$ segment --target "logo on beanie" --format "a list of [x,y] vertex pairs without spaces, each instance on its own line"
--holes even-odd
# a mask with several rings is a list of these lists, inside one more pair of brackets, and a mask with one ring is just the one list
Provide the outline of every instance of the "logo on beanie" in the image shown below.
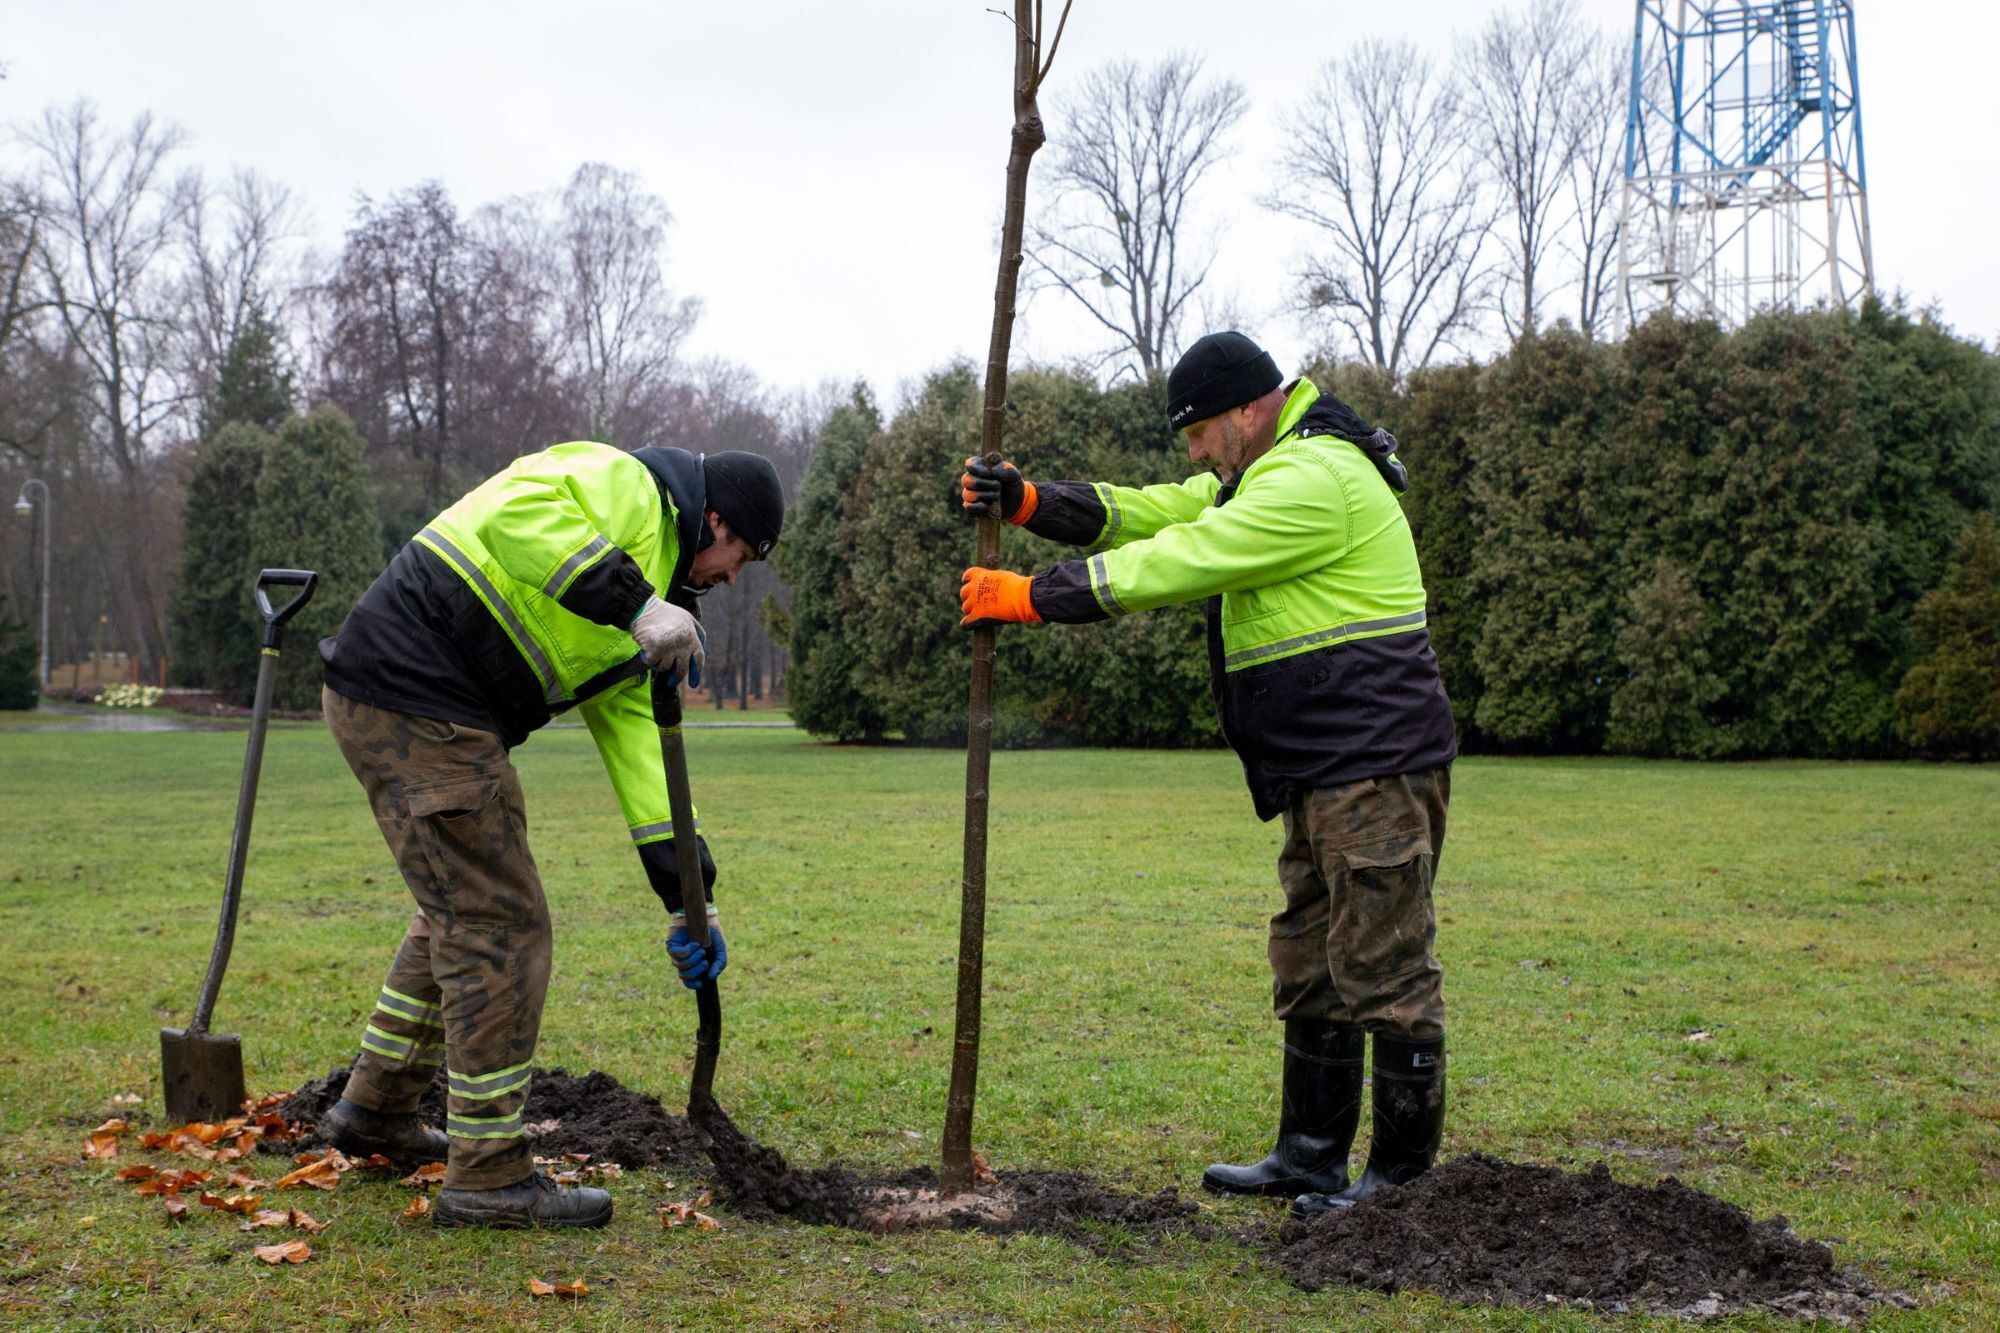
[[1174,413],[1170,420],[1170,425],[1177,425],[1193,411],[1193,404],[1191,403],[1184,406],[1178,411]]
[[774,545],[774,540],[766,539],[759,544],[757,548],[757,553],[760,559],[767,555]]

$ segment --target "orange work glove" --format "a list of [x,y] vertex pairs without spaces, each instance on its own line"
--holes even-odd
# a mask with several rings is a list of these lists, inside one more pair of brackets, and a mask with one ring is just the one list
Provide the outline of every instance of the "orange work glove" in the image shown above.
[[1033,608],[1030,595],[1031,576],[977,566],[966,569],[963,573],[960,600],[965,613],[959,625],[967,627],[979,622],[995,622],[1038,623],[1041,618]]

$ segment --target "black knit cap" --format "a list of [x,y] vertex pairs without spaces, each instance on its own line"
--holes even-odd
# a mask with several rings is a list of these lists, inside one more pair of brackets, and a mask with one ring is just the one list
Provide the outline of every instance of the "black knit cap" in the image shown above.
[[1283,379],[1273,358],[1250,338],[1236,331],[1205,334],[1188,348],[1168,375],[1168,412],[1170,427],[1178,430],[1257,399],[1281,385]]
[[775,467],[767,457],[743,451],[724,451],[702,457],[707,507],[719,514],[734,534],[748,544],[760,560],[768,555],[781,533],[784,510],[782,488]]

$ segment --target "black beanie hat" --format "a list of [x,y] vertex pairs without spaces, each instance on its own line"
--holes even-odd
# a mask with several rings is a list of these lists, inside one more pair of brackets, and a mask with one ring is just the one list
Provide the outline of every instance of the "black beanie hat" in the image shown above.
[[1281,385],[1283,379],[1274,360],[1250,338],[1236,331],[1206,334],[1188,348],[1168,375],[1168,412],[1170,427],[1177,430],[1257,399]]
[[775,467],[767,457],[743,451],[726,451],[702,456],[707,507],[720,515],[733,533],[747,543],[759,559],[766,557],[781,533],[784,509],[782,490]]

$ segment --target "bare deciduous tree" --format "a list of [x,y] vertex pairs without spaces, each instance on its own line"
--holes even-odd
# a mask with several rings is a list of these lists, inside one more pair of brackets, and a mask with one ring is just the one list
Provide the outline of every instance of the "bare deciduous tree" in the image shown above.
[[1621,218],[1618,201],[1623,181],[1624,131],[1627,111],[1631,61],[1629,44],[1614,38],[1593,40],[1579,75],[1573,113],[1576,136],[1568,177],[1572,222],[1565,248],[1576,268],[1578,285],[1578,327],[1588,338],[1605,330],[1616,283]]
[[1501,229],[1509,260],[1502,270],[1499,312],[1509,337],[1534,332],[1540,325],[1540,305],[1552,286],[1545,266],[1562,214],[1583,127],[1578,119],[1581,84],[1596,43],[1577,17],[1575,0],[1534,0],[1523,10],[1497,12],[1475,39],[1461,48],[1460,58],[1466,77],[1467,116],[1481,158],[1498,191],[1507,225]]
[[1053,123],[1063,126],[1053,147],[1053,198],[1034,228],[1040,284],[1065,291],[1118,341],[1103,360],[1131,354],[1144,372],[1160,369],[1178,348],[1177,332],[1191,297],[1203,285],[1213,260],[1213,247],[1190,238],[1189,199],[1205,175],[1229,154],[1224,136],[1241,120],[1248,104],[1243,86],[1233,80],[1201,80],[1202,59],[1179,53],[1145,69],[1130,60],[1116,60],[1092,72],[1074,95],[1058,98]]
[[1432,62],[1408,42],[1368,40],[1322,67],[1317,84],[1286,119],[1286,146],[1277,162],[1282,184],[1264,199],[1266,206],[1312,226],[1328,249],[1308,256],[1301,269],[1300,305],[1350,340],[1359,357],[1395,375],[1427,365],[1440,351],[1459,347],[1475,329],[1490,277],[1481,257],[1492,222],[1467,159],[1461,106],[1451,89],[1434,80]]
[[180,240],[185,252],[186,301],[193,317],[187,326],[189,389],[198,397],[207,395],[226,353],[254,314],[260,311],[275,318],[296,284],[297,274],[287,271],[285,246],[298,238],[304,219],[288,188],[250,169],[236,169],[219,191],[193,189],[182,220]]
[[183,312],[183,286],[172,266],[171,243],[193,192],[186,181],[171,180],[168,160],[184,142],[179,130],[142,113],[122,134],[105,130],[92,103],[80,101],[45,113],[27,135],[41,167],[44,220],[36,246],[38,268],[72,351],[84,367],[93,391],[93,438],[118,477],[125,510],[114,525],[117,536],[116,584],[126,594],[127,632],[139,654],[154,663],[165,653],[163,606],[155,579],[158,507],[149,503],[157,432],[189,401],[172,351]]
[[363,196],[329,287],[334,309],[328,371],[336,399],[348,406],[372,443],[391,442],[420,464],[424,505],[434,512],[446,501],[457,450],[455,381],[467,341],[473,253],[457,211],[440,183],[431,181],[377,203]]
[[27,180],[0,178],[0,446],[32,461],[40,458],[40,441],[63,407],[51,402],[32,385],[31,365],[41,360],[42,349],[34,340],[37,321],[50,305],[37,282],[33,267],[43,220],[41,202]]
[[562,194],[556,239],[561,257],[557,275],[564,356],[584,395],[590,438],[622,441],[642,424],[635,417],[647,394],[664,382],[678,348],[697,320],[701,306],[695,298],[677,298],[666,286],[661,265],[670,215],[662,200],[646,191],[635,174],[589,162],[578,169]]

